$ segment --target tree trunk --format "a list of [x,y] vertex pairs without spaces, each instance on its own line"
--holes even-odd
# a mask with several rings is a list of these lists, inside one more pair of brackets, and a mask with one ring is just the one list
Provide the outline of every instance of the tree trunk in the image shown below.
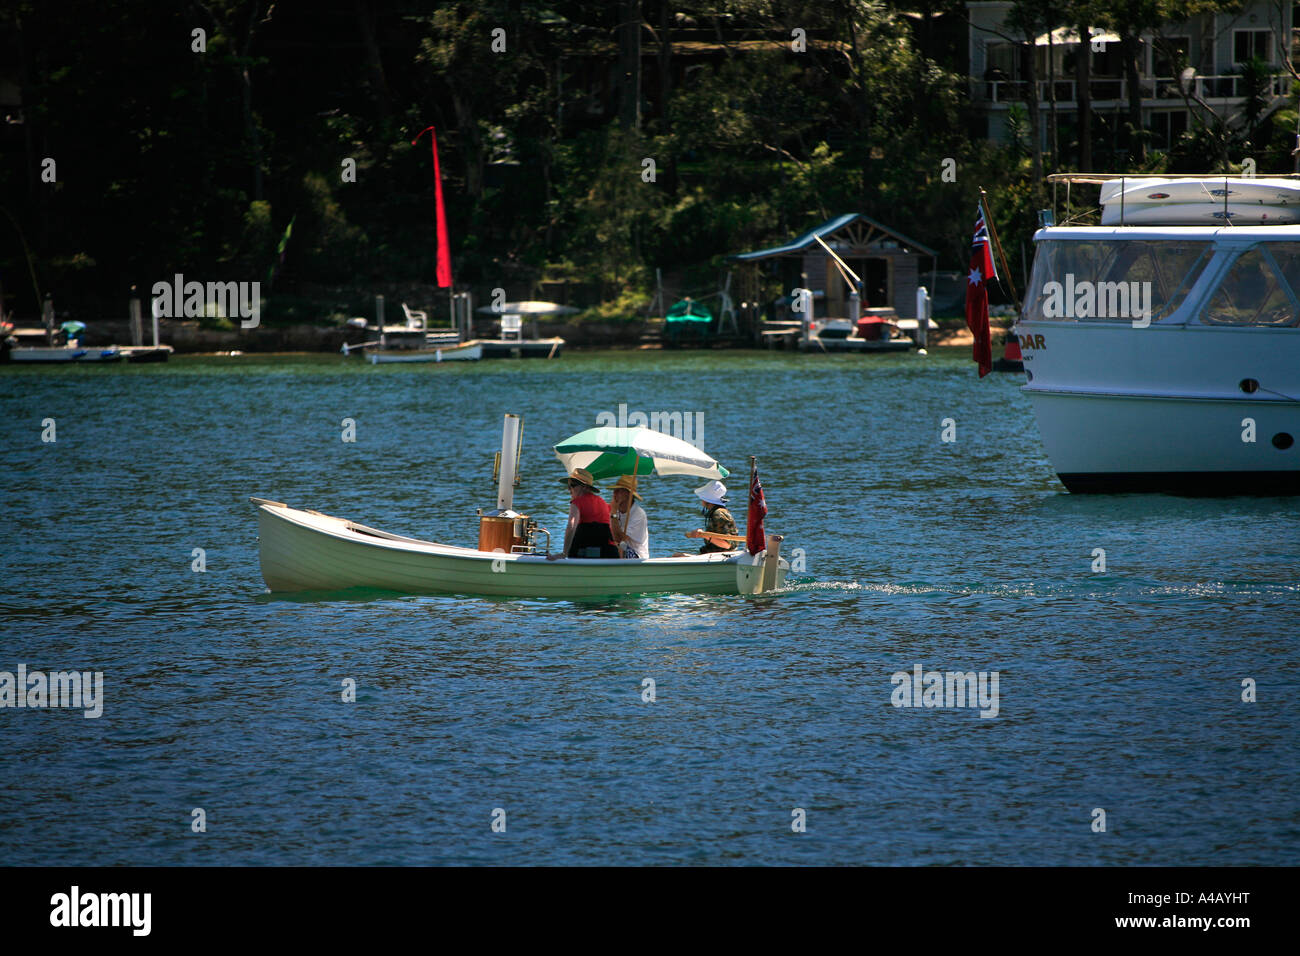
[[672,47],[670,30],[672,14],[670,0],[661,0],[660,7],[659,63],[660,83],[660,119],[666,122],[668,105],[672,90],[672,75],[671,71]]
[[1024,58],[1025,68],[1024,97],[1026,105],[1030,130],[1030,147],[1032,188],[1037,192],[1043,177],[1041,148],[1040,105],[1037,82],[1036,50],[1034,44],[1034,37],[1031,32],[1028,43],[1028,51]]
[[873,114],[873,106],[865,81],[865,66],[863,62],[851,3],[845,3],[842,8],[848,41],[852,72],[857,95],[848,98],[854,113],[858,114],[856,145],[862,157],[860,190],[862,204],[867,208],[873,207],[877,186],[877,180],[871,168],[872,162],[871,137]]
[[241,53],[240,73],[242,109],[245,133],[249,151],[249,161],[252,168],[252,201],[262,201],[264,192],[263,154],[259,127],[252,108],[252,48],[261,12],[261,2],[256,2],[251,5]]
[[1078,114],[1079,170],[1085,172],[1093,172],[1092,141],[1092,109],[1090,88],[1091,74],[1090,64],[1091,54],[1091,41],[1087,23],[1079,25],[1080,46],[1076,62],[1076,95]]
[[392,114],[391,95],[387,85],[379,47],[375,37],[372,21],[372,15],[366,0],[355,0],[355,9],[362,45],[370,95],[377,113],[382,120],[388,120]]
[[1050,162],[1053,172],[1058,171],[1058,133],[1056,87],[1056,78],[1054,56],[1054,44],[1049,20],[1048,33],[1047,56],[1048,87],[1049,101],[1050,106],[1048,120],[1049,149]]
[[476,200],[481,199],[483,194],[485,161],[483,144],[477,121],[470,98],[453,88],[452,95],[453,106],[457,117],[457,126],[462,137],[466,179],[466,192]]
[[640,125],[640,57],[641,21],[639,0],[623,0],[619,5],[619,18],[618,33],[619,37],[620,107],[619,113],[620,123],[624,129],[637,130]]
[[1121,41],[1127,84],[1129,139],[1129,149],[1131,161],[1140,164],[1145,163],[1146,159],[1145,137],[1142,122],[1142,113],[1139,62],[1141,43],[1136,31],[1126,30]]

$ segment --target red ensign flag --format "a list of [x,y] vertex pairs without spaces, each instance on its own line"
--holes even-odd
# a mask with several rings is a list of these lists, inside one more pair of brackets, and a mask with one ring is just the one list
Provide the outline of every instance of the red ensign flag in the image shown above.
[[766,548],[766,539],[763,522],[767,512],[764,493],[755,467],[751,479],[746,527],[746,541],[748,553],[755,555]]
[[437,148],[435,127],[431,126],[422,131],[412,142],[413,146],[425,132],[431,133],[432,154],[435,177],[436,230],[437,235],[436,272],[437,284],[439,288],[448,288],[452,286],[452,277],[449,246]]
[[992,366],[987,284],[990,278],[996,278],[996,274],[989,235],[981,202],[977,212],[966,293],[966,321],[973,335],[973,358],[978,363],[979,377],[983,377],[991,371]]

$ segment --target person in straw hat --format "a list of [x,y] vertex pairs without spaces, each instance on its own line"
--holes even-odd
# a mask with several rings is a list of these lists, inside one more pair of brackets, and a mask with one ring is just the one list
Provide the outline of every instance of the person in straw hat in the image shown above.
[[700,553],[718,552],[736,550],[737,544],[724,538],[712,537],[710,533],[722,535],[738,536],[738,531],[733,517],[727,508],[726,487],[719,480],[713,480],[695,490],[695,494],[702,500],[702,513],[706,518],[705,529],[687,532],[687,537],[704,538],[705,542],[700,549]]
[[552,561],[562,557],[579,558],[619,558],[619,553],[612,536],[609,505],[599,495],[590,472],[583,468],[576,468],[568,477],[561,480],[567,482],[571,498],[568,523],[566,527],[563,552],[547,556]]
[[644,508],[638,502],[643,500],[637,491],[637,477],[625,475],[619,478],[611,491],[613,500],[611,526],[614,540],[622,557],[629,559],[645,559],[649,557],[649,541],[647,517]]

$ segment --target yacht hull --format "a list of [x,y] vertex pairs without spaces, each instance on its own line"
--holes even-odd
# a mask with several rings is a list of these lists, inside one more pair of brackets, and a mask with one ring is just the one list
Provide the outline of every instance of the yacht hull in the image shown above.
[[1300,336],[1294,329],[1110,325],[1021,321],[1019,326],[1028,380],[1023,389],[1032,404],[1045,451],[1062,483],[1074,493],[1145,492],[1216,495],[1300,494]]

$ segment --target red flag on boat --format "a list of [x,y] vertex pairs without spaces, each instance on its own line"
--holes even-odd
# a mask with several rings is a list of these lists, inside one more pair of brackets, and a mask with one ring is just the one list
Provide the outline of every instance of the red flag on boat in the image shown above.
[[749,499],[746,526],[746,537],[747,549],[750,554],[755,555],[766,548],[766,538],[763,522],[767,512],[764,494],[756,467],[752,470],[749,494]]
[[426,131],[431,134],[433,164],[435,177],[436,228],[437,238],[436,267],[437,284],[439,288],[448,288],[452,286],[452,277],[449,246],[437,148],[435,127],[431,126],[423,130],[412,142],[413,146]]
[[992,366],[987,284],[990,278],[997,278],[988,230],[981,202],[978,206],[977,218],[975,226],[966,294],[966,321],[973,335],[973,357],[979,368],[979,377],[983,377],[991,371]]

